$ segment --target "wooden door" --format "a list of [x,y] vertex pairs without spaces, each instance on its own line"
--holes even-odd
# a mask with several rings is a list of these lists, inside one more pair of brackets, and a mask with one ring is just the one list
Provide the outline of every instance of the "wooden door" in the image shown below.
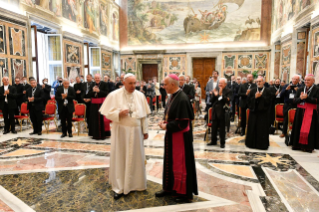
[[148,81],[153,79],[153,77],[158,77],[158,65],[156,64],[143,64],[142,66],[143,76],[143,80],[148,83]]
[[206,97],[205,90],[204,90],[209,79],[212,75],[212,73],[215,69],[215,58],[194,58],[193,61],[193,77],[197,79],[197,80],[200,84],[202,92],[202,99],[205,99]]

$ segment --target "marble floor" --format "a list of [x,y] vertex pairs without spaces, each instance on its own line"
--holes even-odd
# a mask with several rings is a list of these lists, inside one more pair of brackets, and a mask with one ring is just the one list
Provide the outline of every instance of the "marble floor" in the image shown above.
[[81,132],[79,137],[75,132],[73,138],[60,139],[60,134],[52,125],[49,133],[43,132],[43,136],[29,136],[30,128],[26,127],[16,135],[10,134],[4,135],[0,134],[0,212],[15,211],[27,212],[36,211],[42,212],[55,211],[86,211],[90,212],[109,211],[152,211],[231,212],[251,212],[278,211],[312,212],[319,211],[319,151],[315,151],[311,154],[300,151],[292,151],[278,135],[270,135],[270,148],[266,151],[245,148],[244,138],[235,134],[235,124],[233,124],[230,131],[227,135],[226,148],[221,150],[218,146],[207,146],[204,140],[205,124],[203,120],[196,120],[194,127],[194,144],[199,193],[191,203],[177,204],[170,197],[160,198],[155,197],[155,192],[161,189],[162,177],[164,133],[155,125],[162,115],[151,116],[149,138],[144,143],[146,158],[147,181],[148,190],[133,192],[118,200],[114,200],[110,185],[108,183],[110,144],[110,139],[96,141],[87,136],[86,132]]

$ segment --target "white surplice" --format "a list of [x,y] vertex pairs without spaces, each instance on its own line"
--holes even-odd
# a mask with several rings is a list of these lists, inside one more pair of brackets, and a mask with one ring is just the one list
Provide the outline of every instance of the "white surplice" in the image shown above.
[[[105,100],[100,109],[100,113],[113,122],[111,132],[111,149],[109,179],[109,183],[111,184],[113,191],[120,194],[122,193],[127,194],[131,191],[140,190],[138,191],[145,190],[147,185],[145,166],[145,158],[143,142],[144,138],[143,134],[148,134],[148,122],[147,115],[150,114],[150,109],[144,94],[136,90],[131,94],[126,91],[124,87],[110,93]],[[120,118],[119,116],[120,110],[129,109],[132,113],[126,117]]]

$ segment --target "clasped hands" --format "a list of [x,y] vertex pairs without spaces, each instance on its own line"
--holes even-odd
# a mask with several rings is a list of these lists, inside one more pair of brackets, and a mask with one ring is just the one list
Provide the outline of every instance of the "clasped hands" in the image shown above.
[[77,90],[76,93],[79,94],[81,93],[81,90]]
[[4,96],[8,95],[9,93],[9,89],[4,92]]
[[100,91],[99,87],[98,86],[94,86],[93,89],[94,92],[99,93]]
[[31,102],[35,101],[34,100],[34,97],[28,97],[28,101]]
[[166,122],[162,121],[161,120],[158,124],[158,125],[162,130],[166,130],[167,129],[167,125]]
[[301,92],[300,99],[302,100],[307,99],[308,96],[307,93]]
[[67,92],[66,94],[63,93],[62,95],[61,93],[62,99],[64,99],[68,96]]
[[219,93],[216,88],[213,90],[214,96],[216,96],[220,95],[221,97],[223,89],[221,87],[219,91]]
[[84,98],[83,101],[87,103],[91,101],[92,100],[88,98]]

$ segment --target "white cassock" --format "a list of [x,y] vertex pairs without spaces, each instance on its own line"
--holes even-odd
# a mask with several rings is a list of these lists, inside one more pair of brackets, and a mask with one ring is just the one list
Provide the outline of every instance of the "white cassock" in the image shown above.
[[[100,109],[100,113],[113,122],[111,132],[111,156],[110,161],[109,182],[112,186],[113,191],[119,194],[123,193],[127,195],[130,191],[145,190],[147,186],[145,166],[145,158],[143,141],[144,139],[144,134],[148,134],[148,122],[147,115],[150,114],[150,109],[144,94],[136,90],[131,94],[126,91],[124,86],[119,89],[110,93],[105,100]],[[126,110],[127,109],[131,110],[132,114],[122,118],[119,117],[120,110]]]

